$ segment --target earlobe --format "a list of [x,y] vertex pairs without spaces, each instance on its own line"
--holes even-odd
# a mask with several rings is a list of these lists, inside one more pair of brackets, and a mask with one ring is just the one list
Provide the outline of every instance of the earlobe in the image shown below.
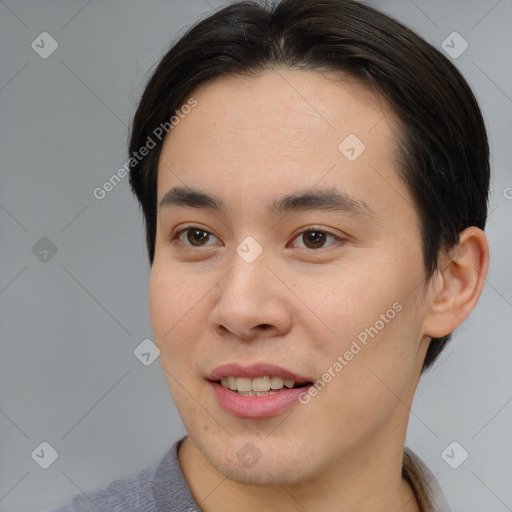
[[489,258],[489,249],[485,234],[480,228],[470,227],[460,233],[458,245],[442,256],[439,271],[433,278],[428,292],[429,312],[424,321],[424,334],[433,338],[440,338],[450,333],[464,321],[475,306],[480,296],[488,270]]

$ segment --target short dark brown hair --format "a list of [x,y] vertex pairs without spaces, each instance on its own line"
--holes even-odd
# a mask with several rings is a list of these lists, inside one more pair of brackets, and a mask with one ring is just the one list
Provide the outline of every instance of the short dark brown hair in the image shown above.
[[[487,215],[490,172],[488,140],[481,112],[471,89],[455,66],[439,51],[403,24],[373,8],[354,0],[283,0],[275,6],[246,1],[235,3],[218,11],[190,28],[163,57],[146,85],[132,124],[129,145],[130,156],[145,144],[157,126],[163,125],[199,85],[225,74],[248,75],[278,67],[302,70],[324,70],[341,71],[370,85],[384,96],[393,109],[402,131],[396,148],[400,164],[397,171],[412,195],[419,218],[427,283],[437,269],[440,251],[455,246],[461,231],[472,225],[484,229]],[[143,159],[131,159],[130,182],[144,213],[149,260],[152,265],[155,248],[157,199],[157,168],[163,137]],[[423,369],[430,367],[450,338],[450,334],[441,338],[434,338],[428,348]]]

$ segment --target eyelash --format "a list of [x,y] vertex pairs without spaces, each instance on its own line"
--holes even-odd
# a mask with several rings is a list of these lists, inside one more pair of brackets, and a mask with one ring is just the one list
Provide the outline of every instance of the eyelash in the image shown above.
[[[216,238],[214,234],[196,225],[188,225],[178,231],[171,236],[171,241],[180,243],[185,246],[190,248],[194,248],[209,247],[207,246],[195,246],[181,242],[179,239],[182,235],[188,231],[194,230],[198,230],[213,236]],[[312,232],[319,232],[324,234],[332,238],[337,242],[342,242],[343,239],[323,229],[312,226],[302,230],[294,236],[292,240],[294,240],[298,238],[305,233]],[[335,244],[330,244],[316,249],[305,247],[301,247],[299,248],[308,249],[313,251],[317,251],[320,249],[324,249],[329,246]]]

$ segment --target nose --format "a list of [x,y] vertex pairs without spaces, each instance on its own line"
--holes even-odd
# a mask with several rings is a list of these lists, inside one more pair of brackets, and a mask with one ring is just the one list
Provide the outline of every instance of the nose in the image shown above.
[[266,257],[260,256],[256,261],[249,263],[240,258],[238,254],[234,254],[232,269],[220,280],[217,292],[216,303],[210,314],[210,324],[215,331],[223,337],[232,336],[242,340],[250,340],[283,335],[291,329],[292,319],[289,303],[287,299],[289,292],[267,265]]

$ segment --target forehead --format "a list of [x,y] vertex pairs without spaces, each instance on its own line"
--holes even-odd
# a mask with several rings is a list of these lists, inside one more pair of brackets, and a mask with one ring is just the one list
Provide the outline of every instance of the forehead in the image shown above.
[[206,188],[222,186],[224,192],[240,193],[240,182],[255,193],[269,195],[271,190],[283,193],[294,185],[298,188],[311,187],[321,179],[324,185],[343,184],[357,194],[363,192],[356,182],[365,183],[364,195],[373,194],[388,180],[403,188],[396,174],[396,143],[393,136],[398,130],[389,105],[366,86],[351,78],[336,79],[332,74],[308,71],[273,70],[250,76],[223,76],[201,86],[190,95],[197,101],[197,106],[180,120],[165,139],[159,163],[158,194],[160,200],[169,188],[177,184]]

